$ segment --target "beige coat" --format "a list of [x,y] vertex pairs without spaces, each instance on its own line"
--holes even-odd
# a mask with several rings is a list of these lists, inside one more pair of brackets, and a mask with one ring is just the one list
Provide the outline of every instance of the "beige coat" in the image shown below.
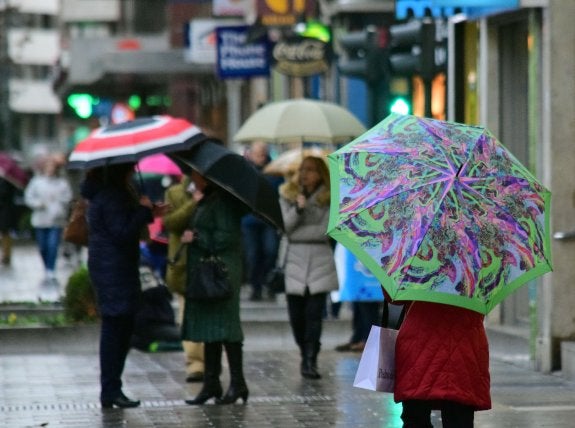
[[[168,246],[168,260],[173,259],[181,246],[180,238],[185,229],[188,227],[191,215],[196,205],[196,203],[186,189],[189,184],[189,179],[184,178],[182,182],[172,186],[166,190],[165,197],[165,202],[170,204],[170,210],[163,218],[164,227],[168,232],[169,237]],[[183,295],[185,290],[187,274],[186,269],[187,256],[185,246],[180,251],[179,256],[174,264],[168,264],[166,276],[166,283],[170,291]]]
[[329,205],[320,206],[317,201],[318,190],[307,199],[306,207],[299,213],[294,202],[289,200],[284,197],[280,197],[280,201],[286,234],[288,239],[287,256],[285,269],[286,293],[294,295],[304,295],[307,286],[312,294],[334,291],[338,289],[338,281],[333,254],[326,231],[329,217]]

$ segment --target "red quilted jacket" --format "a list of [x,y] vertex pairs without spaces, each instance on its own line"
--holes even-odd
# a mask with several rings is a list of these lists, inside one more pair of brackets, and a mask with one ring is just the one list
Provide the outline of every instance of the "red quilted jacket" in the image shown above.
[[407,400],[448,400],[472,406],[477,410],[491,409],[490,388],[489,359],[488,344],[483,323],[484,316],[474,311],[447,305],[423,302],[412,302],[398,334],[396,346],[396,378],[394,398],[397,403]]

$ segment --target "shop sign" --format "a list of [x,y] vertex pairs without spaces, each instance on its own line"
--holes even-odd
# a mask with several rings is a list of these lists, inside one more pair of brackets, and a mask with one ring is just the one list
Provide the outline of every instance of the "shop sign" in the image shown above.
[[299,17],[303,15],[308,16],[314,16],[316,7],[317,0],[257,0],[256,4],[258,17],[260,17],[262,26],[288,26],[296,24]]
[[184,58],[186,62],[202,64],[216,64],[216,53],[217,49],[216,34],[216,28],[221,25],[233,25],[238,23],[238,20],[224,19],[214,20],[216,19],[204,19],[200,18],[191,20],[187,25],[185,31],[185,43]]
[[248,0],[212,0],[213,16],[244,16],[247,9],[249,5]]
[[411,14],[417,18],[424,18],[429,11],[435,17],[447,17],[452,16],[457,13],[463,13],[469,17],[476,18],[510,10],[520,8],[519,0],[396,0],[396,19],[405,19]]
[[269,76],[269,42],[266,38],[260,39],[256,42],[246,43],[248,34],[249,26],[229,26],[216,28],[217,40],[217,70],[219,77],[223,79],[230,78],[248,77],[257,76]]
[[278,72],[289,76],[302,77],[323,73],[329,70],[330,60],[330,45],[317,39],[302,37],[294,37],[279,41],[274,47],[272,54],[275,68]]

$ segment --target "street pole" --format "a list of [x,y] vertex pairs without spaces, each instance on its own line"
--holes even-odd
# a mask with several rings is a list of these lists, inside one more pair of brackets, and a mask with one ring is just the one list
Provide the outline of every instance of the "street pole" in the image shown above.
[[424,99],[425,103],[424,112],[424,116],[428,118],[432,118],[432,83],[433,83],[431,78],[424,77],[423,79],[424,85]]
[[10,21],[10,10],[5,1],[0,1],[0,149],[5,150],[11,150],[13,145],[12,136],[12,129],[9,98],[10,99],[9,85],[10,75],[10,63],[8,43],[8,34]]

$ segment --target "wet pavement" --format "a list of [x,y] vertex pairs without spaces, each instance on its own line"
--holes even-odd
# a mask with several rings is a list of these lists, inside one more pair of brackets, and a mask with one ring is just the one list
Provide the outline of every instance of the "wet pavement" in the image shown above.
[[[299,356],[289,337],[284,318],[285,308],[279,300],[272,309],[278,315],[274,322],[246,322],[245,374],[250,391],[248,404],[189,406],[182,400],[196,396],[201,385],[185,383],[182,352],[148,353],[133,350],[128,357],[124,378],[126,395],[143,400],[140,408],[102,410],[98,402],[99,386],[98,382],[97,329],[93,326],[85,330],[37,331],[32,335],[11,331],[10,347],[5,336],[0,335],[0,427],[14,428],[33,427],[106,427],[275,427],[400,427],[401,407],[393,402],[391,394],[366,391],[352,386],[360,355],[356,353],[339,353],[332,350],[334,341],[348,338],[348,321],[328,322],[327,335],[319,360],[321,380],[304,380],[299,374]],[[491,362],[493,410],[476,413],[476,428],[522,427],[575,427],[575,384],[564,379],[560,374],[548,375],[532,371],[525,342],[488,329],[492,357]],[[31,246],[16,249],[13,268],[0,270],[0,299],[12,301],[34,301],[56,296],[61,292],[66,274],[73,266],[67,267],[62,259],[60,287],[42,287],[41,269]],[[222,382],[225,389],[229,380],[224,359]],[[433,422],[435,427],[442,426],[438,415],[434,413]],[[11,348],[9,353],[3,352],[2,346]],[[55,346],[38,346],[45,342]]]

